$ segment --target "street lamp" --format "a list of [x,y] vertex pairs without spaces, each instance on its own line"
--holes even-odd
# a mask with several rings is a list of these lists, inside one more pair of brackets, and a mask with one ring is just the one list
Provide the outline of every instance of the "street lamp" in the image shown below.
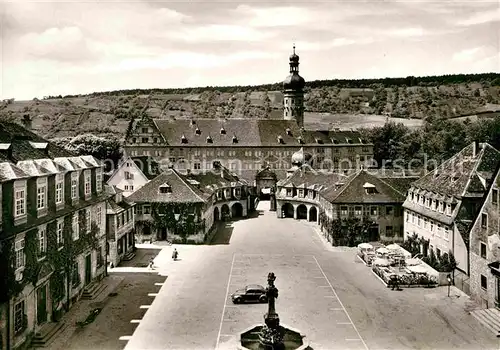
[[449,274],[447,275],[448,287],[448,297],[450,297],[450,289],[452,281],[451,275]]

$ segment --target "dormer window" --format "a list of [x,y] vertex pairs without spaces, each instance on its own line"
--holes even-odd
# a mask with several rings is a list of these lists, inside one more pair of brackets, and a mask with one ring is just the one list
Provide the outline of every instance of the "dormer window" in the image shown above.
[[201,130],[197,127],[195,131],[196,136],[197,135],[201,135]]
[[363,139],[361,138],[359,138],[359,142],[362,144],[364,144],[365,143]]
[[299,136],[298,139],[297,138],[299,144],[304,144],[304,142],[301,136]]
[[186,144],[187,142],[187,137],[186,139],[185,135],[182,135],[181,139],[181,143]]
[[196,121],[195,120],[191,120],[191,125],[195,125],[196,123]]
[[206,143],[213,143],[213,141],[211,137],[212,136],[207,136],[206,141]]
[[292,133],[290,128],[286,128],[286,133],[288,136],[292,136]]
[[332,138],[331,140],[333,144],[339,144],[339,140],[335,139],[337,138]]
[[167,193],[171,193],[172,191],[171,186],[169,184],[165,183],[160,186],[159,187],[159,193],[165,194]]
[[278,139],[278,143],[280,144],[284,144],[284,143],[283,139],[281,135],[279,135],[277,139]]
[[321,144],[323,144],[323,140],[322,140],[318,138],[314,139],[316,140],[316,143]]
[[223,126],[220,130],[220,134],[221,134],[225,135],[226,133],[226,131]]
[[143,127],[142,129],[142,133],[148,133],[149,131],[150,130],[146,127]]
[[233,136],[232,140],[233,144],[238,143],[238,138],[235,136]]
[[350,144],[354,143],[352,141],[352,139],[346,137],[346,143]]
[[132,138],[132,143],[136,143],[137,141],[137,139],[136,138]]
[[367,194],[374,194],[378,193],[376,186],[370,183],[366,182],[363,186],[364,189]]

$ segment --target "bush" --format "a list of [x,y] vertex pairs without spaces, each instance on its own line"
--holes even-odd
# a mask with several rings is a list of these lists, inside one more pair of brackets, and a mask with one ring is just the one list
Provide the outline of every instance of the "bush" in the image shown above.
[[[399,284],[402,285],[434,285],[439,284],[437,280],[434,276],[430,276],[425,274],[404,273],[406,274],[400,275]],[[387,267],[373,266],[372,269],[386,284],[390,284],[390,275],[393,273]]]

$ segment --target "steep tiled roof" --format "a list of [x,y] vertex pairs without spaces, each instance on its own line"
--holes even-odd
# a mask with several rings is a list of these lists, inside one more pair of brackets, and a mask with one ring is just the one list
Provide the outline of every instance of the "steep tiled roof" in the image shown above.
[[[148,202],[179,202],[203,202],[209,197],[204,192],[198,189],[194,185],[190,185],[183,176],[173,169],[168,169],[143,186],[138,190],[130,195],[128,198],[130,201],[143,203]],[[172,190],[170,193],[160,193],[159,188],[162,185],[169,185]]]
[[128,200],[127,198],[123,198],[121,202],[117,202],[111,198],[107,200],[106,214],[116,214],[133,207],[134,203],[129,201]]
[[265,168],[257,172],[255,176],[257,178],[270,178],[276,180],[277,180],[277,174],[272,170],[268,167]]
[[[354,174],[350,175],[345,183],[342,187],[336,189],[332,188],[322,192],[322,196],[327,200],[331,202],[342,203],[391,203],[404,202],[405,198],[405,193],[402,193],[384,181],[384,180],[370,174],[363,170],[361,170]],[[377,193],[367,193],[364,186],[367,183],[374,185],[376,189]]]
[[279,181],[279,186],[283,187],[287,187],[291,186],[296,187],[310,188],[314,187],[318,190],[327,191],[343,184],[348,180],[348,177],[342,174],[326,172],[315,170],[308,165],[304,165],[299,168],[289,177],[283,180]]
[[4,182],[6,181],[19,179],[28,178],[32,176],[26,173],[15,165],[11,163],[7,162],[1,162],[0,165],[0,182]]
[[406,194],[409,189],[410,189],[412,184],[419,179],[417,178],[419,177],[380,177],[381,181],[382,180],[402,194]]
[[486,181],[490,180],[494,171],[500,160],[500,153],[493,147],[486,143],[481,143],[479,149],[473,157],[474,143],[467,146],[454,156],[445,162],[436,169],[422,177],[414,183],[414,187],[427,190],[436,193],[445,194],[459,198],[468,193],[468,191],[475,192],[479,191],[482,192],[486,190],[487,184],[482,184],[477,175],[481,175]]
[[233,185],[247,185],[247,182],[245,180],[241,180],[226,168],[220,166],[220,168],[205,172],[194,173],[194,172],[187,175],[181,175],[187,182],[191,183],[190,180],[194,184],[198,183],[197,189],[201,189],[204,193],[212,193],[216,188],[230,187]]
[[[14,163],[16,163],[23,160],[74,156],[74,154],[46,140],[16,123],[4,122],[0,122],[0,143],[6,145],[10,144],[9,148],[1,151],[3,157]],[[43,147],[45,143],[47,143],[47,147]]]
[[[157,119],[153,122],[170,145],[204,146],[208,145],[219,146],[230,146],[234,145],[249,146],[277,146],[281,144],[294,146],[299,145],[299,136],[305,144],[345,144],[350,143],[359,145],[362,141],[360,132],[350,130],[342,131],[314,131],[301,129],[294,120],[274,119],[253,120],[249,119],[197,119],[193,121],[186,119],[171,120],[163,119]],[[212,143],[207,143],[207,136],[211,139]],[[182,143],[183,135],[188,142]],[[237,142],[233,144],[233,135]]]

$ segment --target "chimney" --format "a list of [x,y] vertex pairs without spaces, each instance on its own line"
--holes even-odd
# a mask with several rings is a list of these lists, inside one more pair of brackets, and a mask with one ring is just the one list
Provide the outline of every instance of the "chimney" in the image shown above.
[[31,131],[32,127],[32,118],[28,115],[30,114],[24,114],[22,120],[22,124],[26,129]]
[[473,144],[473,157],[476,157],[478,153],[480,150],[480,146],[479,141],[475,140]]

